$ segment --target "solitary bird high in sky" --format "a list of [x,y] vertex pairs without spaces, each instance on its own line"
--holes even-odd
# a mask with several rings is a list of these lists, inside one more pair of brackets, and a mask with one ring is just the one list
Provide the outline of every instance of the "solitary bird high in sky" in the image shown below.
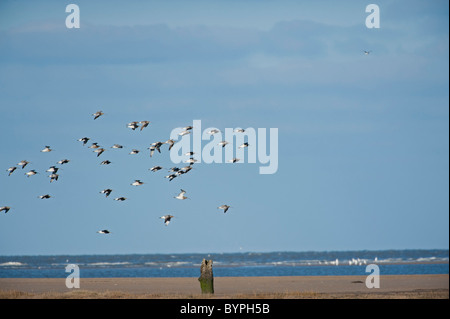
[[223,204],[225,205],[222,205],[216,208],[221,209],[223,209],[225,214],[227,211],[231,206],[227,205]]
[[94,116],[94,120],[95,120],[101,116],[105,114],[101,111],[98,111],[92,114]]
[[4,211],[6,214],[10,209],[10,207],[8,206],[4,206],[0,207],[0,212]]

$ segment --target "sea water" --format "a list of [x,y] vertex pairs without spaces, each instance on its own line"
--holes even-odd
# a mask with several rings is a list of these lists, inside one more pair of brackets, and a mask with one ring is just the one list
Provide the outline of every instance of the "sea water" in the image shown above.
[[256,252],[224,253],[149,254],[103,255],[0,256],[0,278],[65,278],[69,274],[65,272],[65,267],[69,264],[76,264],[79,268],[81,277],[97,277],[101,278],[114,277],[198,277],[200,273],[200,265],[203,258],[213,260],[213,272],[215,277],[242,276],[321,276],[344,275],[358,275],[367,276],[366,266],[370,264],[379,265],[380,275],[443,274],[449,274],[449,250],[382,250],[380,251],[343,251],[321,252],[268,252],[260,253]]

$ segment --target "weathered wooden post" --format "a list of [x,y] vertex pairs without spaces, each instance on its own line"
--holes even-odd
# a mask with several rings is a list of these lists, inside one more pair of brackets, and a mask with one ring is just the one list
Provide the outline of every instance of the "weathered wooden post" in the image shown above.
[[213,262],[214,261],[210,260],[203,259],[200,270],[201,272],[200,277],[197,279],[200,281],[200,285],[202,293],[203,294],[208,294],[206,293],[214,294],[214,281],[212,267]]

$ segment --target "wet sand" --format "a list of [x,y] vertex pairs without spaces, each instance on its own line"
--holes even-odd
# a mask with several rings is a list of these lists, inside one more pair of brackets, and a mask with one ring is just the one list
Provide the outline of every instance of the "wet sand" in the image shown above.
[[66,287],[65,278],[0,278],[0,298],[145,298],[243,298],[271,298],[275,299],[294,298],[372,298],[376,299],[383,298],[419,298],[430,299],[449,298],[449,275],[386,275],[380,277],[380,288],[367,288],[365,283],[366,277],[362,276],[303,276],[269,277],[214,277],[214,295],[202,295],[197,278],[80,278],[80,289],[70,289]]

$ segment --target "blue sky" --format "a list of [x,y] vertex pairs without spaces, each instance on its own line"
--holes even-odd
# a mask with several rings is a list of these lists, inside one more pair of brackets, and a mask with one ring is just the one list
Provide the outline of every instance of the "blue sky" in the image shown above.
[[[79,1],[81,28],[66,29],[66,4],[60,1],[2,1],[0,7],[0,125],[1,147],[0,206],[11,206],[9,213],[0,215],[0,254],[85,254],[336,250],[449,248],[449,186],[448,1],[379,1],[381,28],[368,30],[365,25],[367,1],[247,1],[126,1]],[[152,173],[148,169],[155,165],[173,168],[167,147],[150,159],[147,148],[154,142],[167,140],[173,128],[191,125],[194,120],[202,120],[202,128],[278,128],[278,171],[271,175],[259,175],[259,163],[219,164],[195,164],[192,171],[170,182],[164,178],[168,170]],[[72,161],[61,167],[59,180],[51,184],[45,170],[65,157]],[[100,157],[76,140],[86,135],[107,149]],[[129,121],[152,121],[142,132],[125,127]],[[25,158],[32,163],[24,169],[19,168],[9,177],[6,170]],[[169,213],[175,217],[167,228],[159,217]],[[190,200],[180,201],[173,198],[183,188]],[[114,191],[108,199],[98,192],[109,187]],[[233,206],[226,214],[216,208],[224,203]],[[23,173],[33,168],[41,174],[27,178]],[[91,114],[101,109],[106,114],[94,121]],[[135,188],[129,184],[138,178],[146,184]],[[45,192],[55,196],[47,201],[37,198]],[[120,195],[130,198],[123,203],[111,199]],[[50,145],[55,151],[41,154],[43,146]],[[126,146],[121,150],[110,149],[115,142]],[[110,235],[96,234],[99,229],[110,229]],[[114,162],[108,166],[98,165],[105,158]],[[142,151],[136,155],[128,154],[134,147]]]

